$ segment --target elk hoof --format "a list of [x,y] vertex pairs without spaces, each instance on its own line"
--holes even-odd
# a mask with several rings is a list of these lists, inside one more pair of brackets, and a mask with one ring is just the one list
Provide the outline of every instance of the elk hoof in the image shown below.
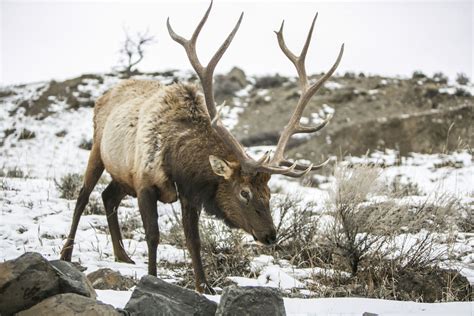
[[206,282],[207,283],[201,283],[199,287],[197,289],[198,292],[202,294],[216,295],[216,291]]
[[73,242],[69,242],[69,240],[64,246],[61,251],[60,254],[60,260],[71,262],[73,249]]
[[135,264],[135,262],[128,256],[124,250],[123,250],[119,252],[118,253],[115,257],[115,261],[118,262],[128,263],[131,264]]

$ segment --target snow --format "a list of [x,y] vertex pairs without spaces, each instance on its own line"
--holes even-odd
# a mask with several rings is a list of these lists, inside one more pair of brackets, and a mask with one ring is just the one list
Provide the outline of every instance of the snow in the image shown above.
[[133,291],[132,290],[128,291],[105,290],[104,290],[96,290],[98,300],[111,305],[115,307],[116,308],[124,308],[126,304],[129,300],[131,296]]
[[344,86],[342,84],[332,81],[327,81],[324,85],[324,87],[330,90],[333,90],[340,89]]
[[[331,298],[309,299],[283,298],[287,315],[361,315],[366,312],[377,314],[381,316],[387,315],[394,316],[402,315],[421,316],[427,315],[432,316],[442,315],[473,316],[473,302],[440,303],[421,303],[397,301],[373,299],[361,298]],[[98,299],[117,308],[123,308],[133,292],[129,291],[97,290]],[[206,295],[207,298],[218,303],[220,300],[220,296],[216,296]]]
[[284,300],[286,311],[288,315],[361,315],[365,312],[377,314],[381,316],[386,315],[394,316],[397,315],[460,315],[472,315],[473,310],[473,306],[471,302],[455,303],[437,303],[433,304],[384,300],[361,298],[335,298],[313,299],[293,299],[285,298]]
[[278,288],[282,290],[289,290],[295,288],[304,288],[304,284],[300,282],[291,276],[287,273],[280,266],[271,264],[262,268],[262,269],[257,279],[255,279],[244,277],[229,276],[228,278],[236,283],[240,286],[258,286]]

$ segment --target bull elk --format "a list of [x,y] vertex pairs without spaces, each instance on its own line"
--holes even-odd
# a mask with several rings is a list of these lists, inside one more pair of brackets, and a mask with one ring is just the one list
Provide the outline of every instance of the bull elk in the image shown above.
[[148,249],[148,273],[156,276],[156,259],[159,236],[157,201],[172,203],[179,198],[182,211],[182,219],[187,247],[192,259],[196,291],[214,293],[207,281],[201,260],[198,221],[201,209],[221,219],[230,227],[242,229],[258,241],[267,245],[276,242],[276,233],[269,206],[270,194],[268,183],[271,175],[276,174],[292,177],[300,177],[324,166],[327,162],[317,165],[303,165],[285,159],[284,153],[288,141],[295,133],[314,133],[328,124],[330,116],[317,126],[306,126],[299,123],[302,113],[310,99],[334,72],[342,57],[344,44],[340,49],[337,59],[332,68],[315,83],[310,84],[305,69],[305,59],[312,35],[317,13],[314,18],[300,55],[296,56],[287,48],[283,35],[284,20],[276,34],[280,48],[295,66],[298,74],[301,94],[287,125],[283,129],[274,153],[266,152],[258,161],[249,156],[239,142],[221,122],[213,93],[213,74],[216,66],[235,36],[243,18],[243,12],[232,31],[205,67],[199,61],[196,51],[196,42],[212,8],[212,1],[189,41],[174,32],[168,18],[167,25],[171,38],[183,47],[202,85],[203,96],[194,85],[178,83],[166,86],[154,81],[126,80],[105,94],[96,101],[94,112],[94,139],[82,187],[75,207],[69,236],[61,252],[61,259],[70,261],[79,220],[91,193],[104,170],[108,171],[113,179],[102,194],[116,261],[134,263],[124,250],[116,209],[127,194],[138,198],[138,204],[144,227]]

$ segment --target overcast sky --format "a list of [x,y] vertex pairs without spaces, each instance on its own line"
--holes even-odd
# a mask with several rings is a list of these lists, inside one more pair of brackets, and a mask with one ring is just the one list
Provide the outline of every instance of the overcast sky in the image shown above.
[[[280,50],[273,32],[279,28],[281,20],[285,19],[285,35],[288,46],[299,54],[314,14],[319,11],[314,37],[307,58],[308,73],[326,71],[336,58],[340,44],[345,43],[345,53],[338,71],[360,71],[376,74],[409,76],[415,69],[431,74],[440,70],[452,78],[460,71],[473,78],[473,20],[474,10],[472,1],[327,1],[237,1],[215,0],[211,15],[198,41],[198,54],[205,63],[231,30],[241,11],[245,12],[243,22],[232,44],[218,66],[216,72],[225,72],[237,65],[249,74],[272,74],[295,75],[293,67]],[[0,1],[0,83],[5,84],[67,78],[88,72],[108,72],[118,63],[120,44],[124,37],[124,26],[132,32],[148,29],[158,40],[147,50],[147,54],[139,69],[145,71],[190,68],[182,47],[170,39],[166,29],[166,18],[170,16],[175,32],[188,38],[208,6],[208,1],[34,1]]]

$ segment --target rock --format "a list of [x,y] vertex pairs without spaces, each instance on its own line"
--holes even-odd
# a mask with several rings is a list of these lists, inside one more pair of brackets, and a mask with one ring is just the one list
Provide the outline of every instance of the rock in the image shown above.
[[215,96],[218,103],[224,102],[225,100],[230,101],[234,97],[236,92],[246,87],[248,83],[246,77],[245,73],[240,68],[234,67],[228,74],[224,75],[216,75],[215,80]]
[[124,309],[132,315],[215,315],[217,307],[216,303],[193,291],[171,284],[152,276],[148,275],[142,278],[132,294],[131,298]]
[[276,289],[265,287],[243,287],[232,286],[224,288],[216,315],[286,315],[284,304],[283,300]]
[[241,69],[237,67],[234,67],[227,75],[228,78],[238,83],[241,89],[247,86],[248,83],[245,72]]
[[55,266],[49,262],[38,253],[27,253],[13,260],[10,260],[0,264],[0,315],[9,315],[28,308],[38,303],[44,299],[57,294],[70,292],[94,298],[96,297],[95,291],[87,281],[84,275],[68,263],[55,263]]
[[61,293],[76,293],[94,299],[97,297],[96,293],[91,283],[85,275],[85,274],[81,272],[71,263],[66,261],[58,260],[54,260],[49,263],[62,273],[59,274],[59,285],[61,289]]
[[92,283],[92,285],[95,289],[99,289],[103,290],[107,289],[118,290],[127,290],[137,284],[132,278],[125,276],[121,275],[121,273],[107,268],[103,268],[93,272],[87,275],[88,280]]
[[16,315],[21,316],[35,316],[39,315],[58,316],[78,316],[82,315],[86,316],[112,316],[123,315],[112,306],[101,302],[94,299],[71,293],[67,293],[65,294],[59,294],[48,298],[28,309],[20,312]]
[[[430,302],[444,301],[449,294],[451,299],[462,301],[467,300],[472,294],[472,290],[468,279],[457,271],[444,269],[437,267],[421,270],[417,269],[405,269],[399,272],[397,278],[397,290],[401,299],[406,300],[411,300],[415,297],[419,297],[425,302]],[[450,287],[446,288],[449,283]]]

